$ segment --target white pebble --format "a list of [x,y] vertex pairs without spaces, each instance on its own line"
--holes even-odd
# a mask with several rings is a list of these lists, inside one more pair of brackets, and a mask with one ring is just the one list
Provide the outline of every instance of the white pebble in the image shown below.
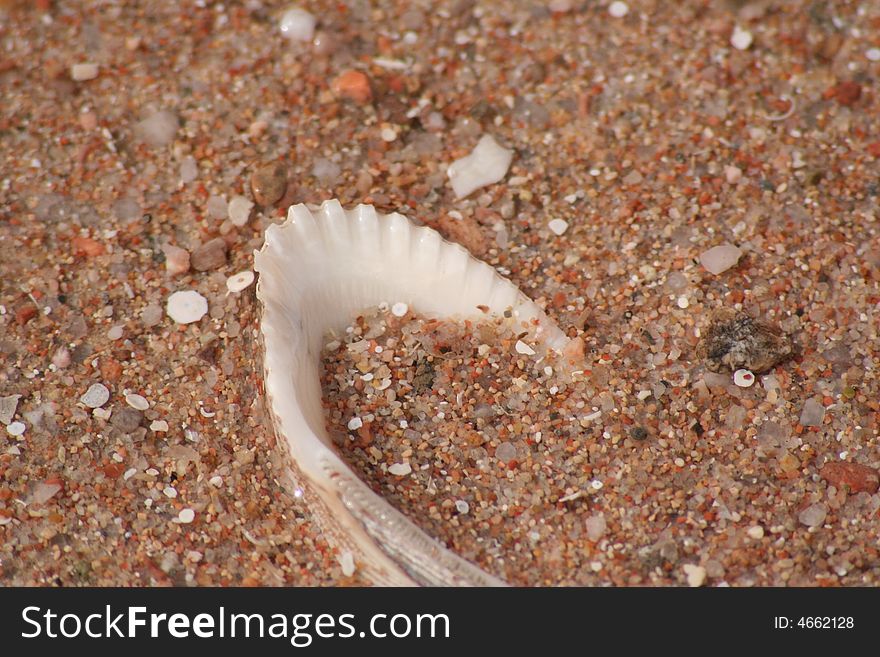
[[755,381],[755,375],[750,371],[746,369],[739,369],[734,372],[733,378],[735,385],[745,388],[751,387]]
[[236,227],[241,227],[247,224],[251,211],[255,204],[244,196],[236,195],[230,201],[227,207],[228,218]]
[[387,142],[391,142],[395,141],[397,137],[397,133],[395,129],[391,127],[387,126],[381,129],[380,135],[383,141]]
[[467,501],[461,500],[457,500],[455,503],[456,510],[461,514],[467,514],[469,511],[469,505]]
[[127,481],[129,479],[134,476],[137,472],[138,471],[134,468],[128,468],[123,475],[123,480]]
[[167,432],[169,428],[168,423],[163,420],[154,420],[150,425],[150,430],[156,432]]
[[246,270],[238,273],[228,278],[226,284],[228,291],[232,293],[237,293],[242,291],[251,285],[255,279],[255,275],[253,271]]
[[354,417],[348,422],[347,426],[349,430],[355,430],[360,429],[363,425],[362,419],[358,417]]
[[729,165],[724,167],[725,178],[729,184],[736,184],[742,177],[742,171],[738,166]]
[[691,564],[683,564],[683,570],[686,576],[689,587],[699,587],[704,584],[708,573],[704,567]]
[[166,486],[163,491],[166,496],[172,499],[177,498],[178,494],[177,490],[171,486]]
[[689,307],[689,301],[687,297],[685,296],[680,296],[677,300],[677,306],[681,309],[685,309]]
[[110,394],[106,386],[100,383],[95,383],[80,397],[80,401],[87,406],[94,409],[102,406],[109,400]]
[[620,1],[616,1],[611,3],[608,10],[611,16],[617,18],[621,18],[627,15],[629,11],[629,6],[624,2]]
[[283,36],[294,41],[311,41],[314,35],[316,23],[315,16],[297,6],[288,10],[282,15],[280,23],[280,30]]
[[506,175],[512,161],[513,151],[500,146],[491,135],[484,135],[470,154],[453,162],[448,168],[447,173],[457,198],[464,198],[476,190],[485,186],[499,182]]
[[145,142],[150,146],[154,148],[160,148],[170,144],[173,140],[180,126],[179,120],[176,114],[170,111],[162,110],[154,113],[134,126],[134,131],[137,137]]
[[700,255],[700,261],[704,268],[708,270],[711,274],[717,275],[734,266],[742,255],[742,251],[738,248],[730,244],[725,244],[711,248]]
[[527,344],[521,340],[518,340],[515,345],[515,350],[519,353],[525,355],[535,355],[536,351]]
[[85,81],[95,79],[98,75],[99,69],[97,64],[91,63],[81,63],[72,65],[70,73],[73,81]]
[[183,508],[179,513],[177,519],[179,523],[186,524],[192,523],[195,517],[195,513],[193,509],[189,508]]
[[753,44],[753,35],[748,31],[736,26],[732,34],[730,42],[733,47],[739,50],[746,50]]
[[865,54],[866,58],[871,61],[875,62],[880,61],[880,48],[872,48],[867,50]]
[[131,407],[137,410],[143,411],[149,409],[149,403],[142,395],[131,393],[125,395],[125,402]]
[[192,289],[185,291],[179,291],[172,294],[167,301],[166,310],[169,317],[174,321],[180,324],[188,324],[199,321],[208,311],[208,307],[207,300],[200,294]]
[[9,424],[6,428],[7,432],[12,436],[20,436],[24,434],[26,428],[25,424],[19,421],[16,421]]
[[121,338],[123,334],[124,327],[120,325],[117,325],[108,330],[107,337],[111,340],[117,340]]
[[209,479],[209,483],[213,486],[217,488],[221,487],[223,483],[223,480],[221,476],[217,475],[215,475]]
[[596,479],[595,479],[590,484],[593,489],[597,491],[602,489],[604,485],[600,480]]
[[407,313],[409,309],[407,304],[402,302],[398,302],[393,305],[391,309],[392,314],[397,317],[404,317]]
[[353,575],[356,569],[353,555],[349,550],[339,555],[338,559],[341,567],[342,573],[344,576],[349,577]]
[[763,538],[764,534],[764,530],[762,526],[758,525],[749,528],[747,531],[748,536],[756,540]]
[[568,222],[562,219],[556,218],[548,222],[548,227],[555,235],[560,236],[566,232],[569,226]]
[[411,473],[412,469],[408,463],[395,463],[388,467],[388,472],[393,475],[398,476],[405,476]]

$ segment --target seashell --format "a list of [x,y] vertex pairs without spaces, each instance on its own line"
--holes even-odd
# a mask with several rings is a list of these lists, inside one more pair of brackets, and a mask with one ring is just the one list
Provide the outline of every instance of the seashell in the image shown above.
[[291,477],[299,487],[329,541],[343,554],[351,553],[359,571],[378,585],[500,585],[504,583],[445,548],[364,484],[334,450],[325,426],[320,378],[323,337],[330,330],[342,331],[363,310],[384,303],[401,303],[416,312],[435,317],[478,318],[507,312],[533,329],[532,345],[561,351],[569,340],[539,307],[489,265],[472,257],[462,246],[447,242],[429,227],[418,227],[400,214],[379,215],[372,206],[362,205],[346,212],[335,199],[312,211],[303,204],[290,207],[285,223],[268,227],[262,249],[255,253],[255,270],[260,274],[256,292],[263,309],[261,324],[267,402],[280,448],[288,452]]

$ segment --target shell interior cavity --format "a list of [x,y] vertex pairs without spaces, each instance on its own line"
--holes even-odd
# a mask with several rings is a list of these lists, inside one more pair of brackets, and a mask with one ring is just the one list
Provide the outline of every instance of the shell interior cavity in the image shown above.
[[288,452],[290,473],[328,539],[342,552],[351,552],[359,570],[377,585],[500,585],[504,583],[443,547],[363,483],[336,453],[326,429],[321,397],[320,374],[323,337],[330,330],[341,332],[361,312],[380,303],[405,304],[410,310],[429,316],[468,319],[508,313],[534,329],[535,341],[560,352],[568,341],[558,327],[516,287],[487,264],[472,257],[462,246],[445,241],[434,229],[417,226],[401,214],[381,214],[366,204],[347,211],[334,199],[312,210],[304,205],[291,206],[285,223],[267,228],[263,249],[255,253],[255,270],[260,274],[256,293],[263,306],[261,327],[264,350],[264,372],[268,404],[280,448]]

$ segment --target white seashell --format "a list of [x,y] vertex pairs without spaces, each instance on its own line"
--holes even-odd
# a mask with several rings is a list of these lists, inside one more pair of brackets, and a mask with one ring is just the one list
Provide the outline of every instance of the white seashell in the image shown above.
[[373,207],[362,205],[346,212],[336,200],[326,202],[314,214],[304,205],[291,206],[285,223],[268,227],[263,248],[255,254],[255,270],[260,274],[256,293],[263,306],[262,331],[267,400],[280,446],[291,454],[291,475],[327,536],[341,552],[350,551],[364,574],[378,584],[397,585],[429,584],[496,585],[504,583],[441,546],[362,482],[336,454],[325,426],[321,400],[320,365],[323,338],[328,330],[342,331],[359,312],[392,299],[423,315],[476,319],[485,317],[480,304],[496,316],[510,311],[512,317],[534,331],[534,342],[560,351],[568,341],[560,329],[512,283],[458,245],[444,241],[435,230],[416,226],[400,214],[379,215]]

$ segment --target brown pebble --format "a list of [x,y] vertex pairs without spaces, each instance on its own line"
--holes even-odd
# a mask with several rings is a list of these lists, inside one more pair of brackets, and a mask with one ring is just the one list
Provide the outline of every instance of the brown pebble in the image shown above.
[[446,239],[459,243],[476,256],[483,256],[488,250],[488,242],[476,221],[471,217],[465,217],[459,220],[444,214],[440,218],[438,222],[438,230]]
[[143,419],[143,413],[137,409],[126,406],[122,406],[114,409],[110,419],[110,424],[124,434],[129,434],[135,431],[140,425]]
[[848,488],[852,493],[865,492],[872,494],[877,492],[880,487],[880,474],[877,469],[857,463],[845,462],[829,462],[824,465],[819,472],[820,476],[838,489]]
[[338,95],[356,102],[360,104],[365,104],[371,102],[372,98],[372,91],[369,80],[365,74],[361,72],[353,70],[348,70],[343,73],[333,80],[332,87],[333,91]]
[[17,309],[15,313],[15,322],[19,325],[23,325],[30,321],[37,314],[37,310],[35,306],[28,304]]
[[90,238],[79,236],[75,236],[71,242],[75,255],[83,255],[89,257],[94,257],[104,253],[104,247],[98,242]]
[[277,162],[258,167],[253,172],[250,181],[255,200],[262,206],[271,206],[278,202],[283,196],[287,187],[287,169],[282,163]]
[[167,245],[163,247],[166,269],[168,275],[173,276],[179,275],[187,272],[190,268],[190,255],[185,249],[172,245]]
[[827,93],[839,103],[844,106],[849,107],[855,104],[861,97],[862,89],[859,83],[852,81],[847,81],[838,84]]
[[215,238],[203,244],[192,252],[190,259],[191,267],[197,271],[208,271],[216,269],[226,264],[227,252],[227,246],[225,241],[221,238]]

